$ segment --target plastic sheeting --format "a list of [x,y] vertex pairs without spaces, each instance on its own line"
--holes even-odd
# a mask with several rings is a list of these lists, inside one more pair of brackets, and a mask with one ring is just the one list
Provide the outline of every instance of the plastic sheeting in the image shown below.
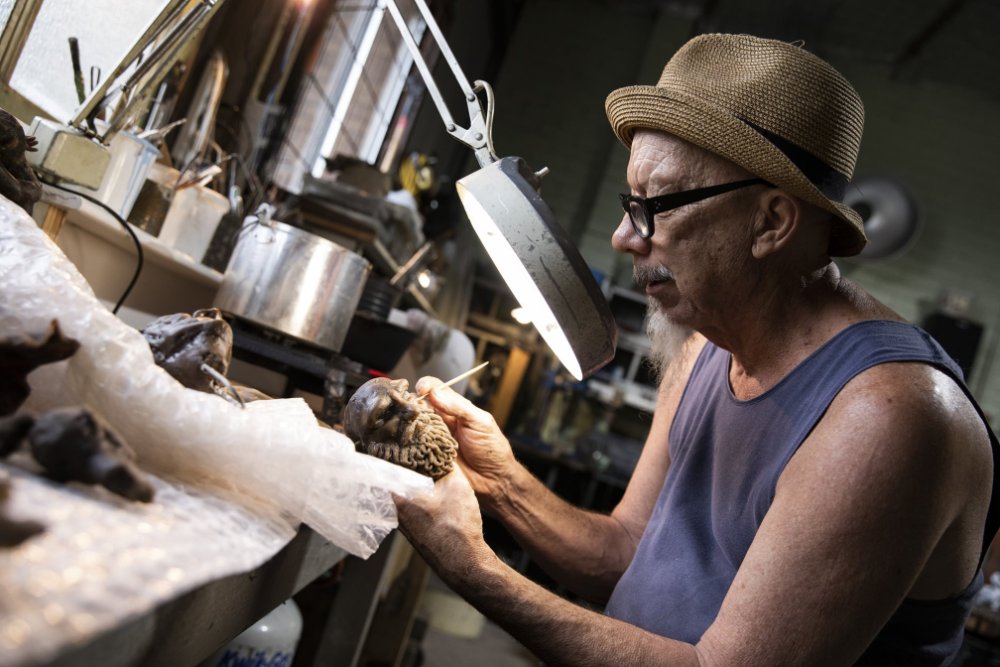
[[[45,532],[14,549],[0,549],[0,664],[4,667],[42,664],[70,648],[85,645],[91,638],[133,619],[203,583],[258,567],[283,547],[295,535],[292,526],[276,513],[250,509],[213,495],[151,478],[157,496],[154,503],[129,502],[101,488],[78,484],[60,485],[18,467],[0,463],[0,474],[10,475],[11,493],[3,512],[21,520],[30,519],[45,525]],[[109,664],[126,664],[114,656]]]
[[216,396],[187,389],[154,363],[145,338],[105,309],[75,267],[23,211],[0,196],[0,332],[4,336],[42,330],[55,318],[64,333],[82,343],[80,350],[69,360],[41,367],[28,377],[33,391],[26,407],[38,411],[65,405],[88,405],[116,428],[138,454],[140,467],[172,480],[211,491],[250,506],[270,506],[284,512],[292,522],[303,521],[326,538],[354,555],[368,556],[397,523],[392,494],[409,497],[432,488],[428,478],[355,451],[353,444],[344,434],[320,427],[308,406],[300,398],[253,402],[243,409]]

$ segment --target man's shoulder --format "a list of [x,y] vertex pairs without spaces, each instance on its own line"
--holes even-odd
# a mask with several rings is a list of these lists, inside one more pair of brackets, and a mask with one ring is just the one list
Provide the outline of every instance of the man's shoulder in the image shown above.
[[992,464],[992,455],[987,428],[971,400],[950,374],[926,362],[917,361],[880,363],[858,373],[837,395],[804,446],[829,447],[860,457],[889,457],[902,469],[920,467],[949,468]]
[[955,377],[926,360],[902,360],[879,363],[861,371],[847,383],[839,393],[831,406],[831,415],[864,415],[869,423],[887,422],[896,428],[902,428],[906,425],[901,420],[926,427],[934,423],[946,424],[966,417],[978,419],[978,415],[971,401]]

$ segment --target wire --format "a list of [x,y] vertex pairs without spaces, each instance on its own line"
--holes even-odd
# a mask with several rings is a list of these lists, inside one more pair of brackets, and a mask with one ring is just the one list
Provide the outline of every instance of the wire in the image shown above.
[[123,303],[129,295],[134,287],[142,270],[144,262],[144,256],[141,243],[128,222],[120,215],[103,202],[93,197],[75,190],[46,181],[46,185],[83,198],[101,207],[117,220],[131,238],[135,246],[137,257],[136,267],[131,279],[113,308],[112,313],[117,314]]

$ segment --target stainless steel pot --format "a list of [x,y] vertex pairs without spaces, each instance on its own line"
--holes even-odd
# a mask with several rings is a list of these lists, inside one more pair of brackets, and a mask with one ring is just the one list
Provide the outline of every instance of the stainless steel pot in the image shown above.
[[216,298],[216,304],[220,309],[339,353],[371,268],[370,263],[359,255],[327,239],[280,222],[271,222],[244,226],[232,255]]

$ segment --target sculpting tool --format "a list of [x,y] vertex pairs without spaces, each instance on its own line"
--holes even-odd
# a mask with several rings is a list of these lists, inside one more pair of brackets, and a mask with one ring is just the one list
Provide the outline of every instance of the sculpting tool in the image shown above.
[[[489,360],[469,370],[464,372],[448,381],[434,388],[435,389],[441,387],[449,387],[481,370],[489,364]],[[424,399],[430,392],[430,390],[418,396],[418,400]]]

